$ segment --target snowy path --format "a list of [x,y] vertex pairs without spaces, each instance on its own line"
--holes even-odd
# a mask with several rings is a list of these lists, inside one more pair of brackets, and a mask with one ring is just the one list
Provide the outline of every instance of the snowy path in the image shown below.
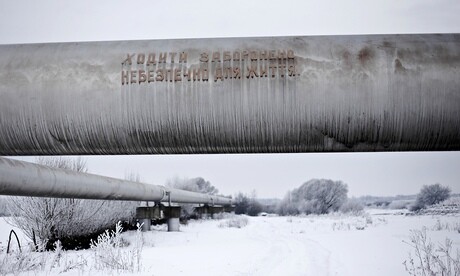
[[[176,275],[185,271],[191,275],[326,275],[339,275],[333,271],[335,263],[331,258],[331,252],[313,240],[305,239],[304,234],[294,233],[285,227],[286,218],[251,218],[250,223],[247,227],[240,229],[217,227],[219,221],[207,221],[200,223],[192,223],[188,226],[182,228],[182,232],[178,233],[155,232],[147,234],[145,238],[153,242],[154,247],[144,249],[145,262],[162,264],[161,267],[155,266],[151,267],[151,271],[158,275]],[[175,246],[171,246],[169,236],[176,236],[170,239],[175,241]],[[178,249],[178,244],[186,244]]]
[[256,223],[257,228],[266,228],[260,231],[253,231],[248,235],[250,239],[258,240],[263,244],[267,244],[268,250],[260,253],[255,264],[255,269],[250,273],[253,275],[285,275],[288,271],[290,275],[335,275],[330,272],[331,262],[331,252],[315,241],[305,238],[289,231],[282,231],[281,226],[274,223],[273,219],[263,219],[259,221],[252,220]]

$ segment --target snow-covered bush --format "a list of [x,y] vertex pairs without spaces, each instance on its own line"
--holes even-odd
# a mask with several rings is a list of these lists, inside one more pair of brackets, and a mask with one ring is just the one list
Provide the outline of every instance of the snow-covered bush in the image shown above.
[[410,275],[439,275],[460,276],[460,253],[458,248],[454,254],[452,246],[452,240],[446,238],[444,245],[439,245],[436,249],[432,242],[427,237],[426,228],[419,230],[412,230],[410,241],[405,243],[410,245],[416,253],[414,257],[410,252],[408,259],[403,262],[406,270]]
[[38,268],[40,264],[36,257],[31,254],[26,254],[20,251],[7,254],[4,252],[0,253],[0,275],[11,275],[36,269]]
[[8,254],[5,252],[0,252],[0,275],[16,275],[33,271],[34,276],[38,273],[46,275],[63,273],[73,269],[84,269],[87,264],[87,260],[81,255],[69,257],[66,251],[63,251],[62,246],[58,240],[55,244],[55,252],[45,251],[41,244],[39,252],[37,252],[33,248],[23,247],[21,251],[16,250]]
[[318,217],[332,218],[335,220],[331,225],[333,231],[354,230],[364,230],[370,227],[375,227],[382,224],[386,224],[386,220],[383,218],[379,218],[374,221],[370,215],[366,213],[362,212],[361,213],[353,216],[345,215],[342,213],[337,213],[329,214],[327,217],[323,216]]
[[[76,275],[118,274],[122,271],[125,272],[138,272],[142,269],[141,255],[143,247],[143,238],[140,225],[138,225],[134,240],[129,247],[127,243],[121,236],[122,229],[121,223],[117,223],[115,230],[107,231],[98,237],[97,241],[92,242],[91,249],[93,254],[80,254],[73,251],[65,251],[62,247],[60,241],[56,241],[54,247],[54,251],[44,251],[42,247],[38,252],[31,248],[23,247],[22,251],[16,250],[8,254],[5,252],[0,252],[0,275],[15,275],[25,273],[44,275],[65,273],[74,270]],[[94,273],[102,269],[104,273]]]
[[340,207],[346,202],[348,189],[346,184],[340,181],[336,181],[324,179],[312,179],[296,189],[288,193],[278,206],[278,213],[282,215],[293,215],[301,213],[310,214],[323,214],[339,210]]
[[427,207],[423,209],[416,211],[421,214],[432,215],[443,215],[456,214],[460,214],[460,197],[456,196],[458,197],[451,197],[441,202]]
[[[66,199],[21,197],[12,197],[10,200],[10,209],[15,215],[7,219],[9,223],[19,228],[32,240],[34,233],[39,241],[53,243],[57,240],[67,240],[91,234],[100,232],[105,229],[113,227],[118,220],[131,220],[134,216],[137,203],[133,202],[119,202],[115,201]],[[68,248],[70,245],[64,245]],[[48,249],[53,247],[48,246]]]
[[264,210],[263,205],[258,202],[255,195],[255,191],[254,191],[252,196],[250,197],[247,195],[240,192],[236,194],[233,201],[235,206],[235,214],[245,214],[251,216],[256,216]]
[[[7,221],[11,224],[21,229],[27,237],[33,240],[35,236],[39,241],[39,243],[48,242],[47,249],[52,249],[55,241],[62,240],[64,248],[86,248],[90,244],[80,244],[81,237],[101,232],[108,228],[112,227],[120,220],[129,220],[133,218],[135,214],[135,209],[138,205],[138,202],[71,199],[24,197],[8,197],[7,208],[12,215]],[[85,162],[81,159],[53,158],[48,159],[40,158],[37,163],[44,165],[82,172],[87,171]]]
[[343,213],[347,213],[355,215],[357,215],[361,214],[364,208],[362,204],[357,200],[352,199],[348,199],[339,209],[339,211]]
[[94,265],[97,270],[103,270],[107,269],[119,271],[126,270],[124,271],[137,272],[141,270],[141,255],[143,247],[143,240],[140,224],[138,227],[136,234],[135,242],[131,250],[126,249],[127,243],[121,236],[122,230],[121,222],[117,222],[115,230],[110,231],[108,230],[99,236],[96,241],[92,241],[91,248],[94,252],[94,258],[95,260]]
[[276,211],[279,215],[296,215],[300,214],[299,207],[296,203],[290,201],[285,199],[278,204]]
[[338,221],[340,222],[336,222],[332,223],[332,229],[333,231],[342,230],[351,230],[351,225],[350,223],[346,223],[342,221]]
[[388,205],[388,209],[392,209],[396,210],[401,209],[409,209],[409,207],[413,202],[414,201],[406,200],[394,200]]
[[220,220],[232,218],[236,215],[230,213],[222,212],[220,213],[218,213],[214,214],[213,218],[217,220]]
[[450,187],[441,186],[440,184],[433,184],[431,185],[424,185],[418,195],[414,204],[411,208],[412,211],[416,211],[424,208],[428,206],[436,204],[445,200],[449,198],[450,194]]
[[249,221],[247,217],[243,216],[234,216],[234,217],[227,219],[224,221],[220,222],[218,226],[221,228],[242,228],[248,225]]
[[443,231],[441,230],[454,231],[460,233],[460,223],[452,223],[452,224],[448,222],[442,222],[440,218],[438,218],[435,224],[430,229],[433,231]]

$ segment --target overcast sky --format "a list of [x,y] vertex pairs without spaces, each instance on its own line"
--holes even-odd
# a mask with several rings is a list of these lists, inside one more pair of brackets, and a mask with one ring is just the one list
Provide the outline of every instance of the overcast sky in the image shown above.
[[[214,0],[176,1],[17,1],[0,1],[0,44],[54,42],[180,38],[310,35],[362,34],[411,33],[460,33],[460,1],[456,0],[364,0],[288,1],[249,0],[218,1]],[[312,178],[326,178],[343,181],[348,184],[350,195],[381,195],[414,194],[425,184],[439,183],[450,186],[454,192],[460,192],[460,152],[433,152],[429,153],[285,154],[138,156],[85,156],[91,173],[123,178],[126,173],[139,173],[143,182],[163,185],[168,179],[201,176],[210,181],[224,194],[233,194],[239,191],[250,192],[255,189],[259,197],[282,197],[289,190]],[[34,161],[34,156],[20,159]]]

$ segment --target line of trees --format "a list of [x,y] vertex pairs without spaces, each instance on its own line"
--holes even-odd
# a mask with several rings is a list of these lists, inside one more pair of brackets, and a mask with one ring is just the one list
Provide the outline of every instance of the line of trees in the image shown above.
[[323,214],[331,212],[341,211],[345,213],[355,212],[359,212],[363,210],[363,206],[358,201],[347,198],[348,188],[344,182],[324,179],[312,179],[302,185],[298,188],[288,192],[282,201],[275,206],[265,205],[261,204],[257,199],[255,195],[255,191],[249,196],[240,192],[234,197],[235,207],[235,214],[244,214],[252,216],[256,216],[263,212],[274,213],[281,215],[316,214]]
[[[339,211],[346,213],[358,213],[363,210],[363,205],[359,200],[353,199],[349,199],[347,195],[348,191],[347,185],[340,181],[336,181],[325,179],[312,179],[299,187],[289,192],[278,205],[276,212],[281,215],[314,214],[322,214]],[[449,198],[451,192],[450,188],[439,184],[432,184],[423,186],[415,201],[409,209],[413,211],[417,211],[441,202]]]

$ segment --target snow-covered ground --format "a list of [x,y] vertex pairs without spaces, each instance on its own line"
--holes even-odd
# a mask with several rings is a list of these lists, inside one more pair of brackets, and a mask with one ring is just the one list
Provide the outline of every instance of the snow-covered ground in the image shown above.
[[[181,225],[181,232],[166,232],[166,226],[155,227],[153,231],[143,233],[144,245],[142,253],[142,268],[140,274],[147,275],[312,275],[407,275],[402,262],[408,258],[408,254],[413,249],[403,241],[409,242],[411,228],[420,230],[427,226],[427,235],[436,245],[448,238],[452,240],[454,249],[460,248],[460,219],[459,215],[429,216],[406,216],[401,211],[369,210],[367,215],[359,216],[332,215],[296,217],[247,217],[249,221],[247,226],[240,228],[219,227],[225,220],[212,220],[190,221],[188,225]],[[0,241],[6,246],[7,232],[11,227],[0,218]],[[100,273],[79,268],[67,270],[64,274],[75,275]],[[89,260],[93,255],[91,250],[75,252],[67,252],[69,258],[79,255]],[[126,250],[133,246],[136,232],[123,233],[123,238],[132,243]],[[109,271],[103,271],[107,274],[119,274]]]

